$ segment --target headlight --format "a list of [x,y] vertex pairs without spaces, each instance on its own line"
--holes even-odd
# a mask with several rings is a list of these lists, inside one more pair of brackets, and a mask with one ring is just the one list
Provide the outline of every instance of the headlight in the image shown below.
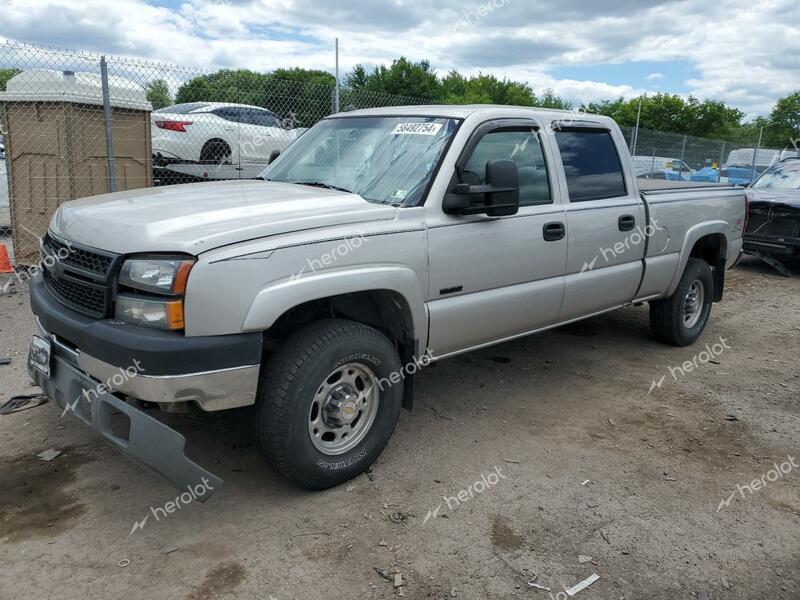
[[117,319],[159,329],[174,330],[184,329],[184,303],[182,297],[185,293],[188,277],[195,261],[186,257],[164,256],[145,257],[129,259],[124,262],[118,280],[121,286],[150,293],[145,294],[125,293],[125,289],[117,296],[115,314]]
[[152,258],[154,259],[141,258],[128,260],[123,264],[119,278],[119,284],[145,291],[165,294],[180,295],[184,293],[186,288],[186,283],[194,261],[180,258],[170,259]]
[[179,330],[184,328],[183,300],[179,299],[163,300],[158,300],[120,294],[116,300],[116,318],[124,321],[161,329]]

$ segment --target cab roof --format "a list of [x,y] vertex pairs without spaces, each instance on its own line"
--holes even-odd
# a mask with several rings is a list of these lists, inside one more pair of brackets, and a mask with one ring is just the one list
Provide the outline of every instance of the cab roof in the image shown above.
[[364,109],[355,110],[337,113],[328,118],[360,117],[371,116],[419,116],[466,119],[471,116],[484,114],[487,118],[520,117],[536,116],[545,121],[565,121],[568,115],[571,121],[609,124],[614,122],[609,117],[576,111],[560,110],[518,106],[483,104],[472,105],[428,105],[400,106]]

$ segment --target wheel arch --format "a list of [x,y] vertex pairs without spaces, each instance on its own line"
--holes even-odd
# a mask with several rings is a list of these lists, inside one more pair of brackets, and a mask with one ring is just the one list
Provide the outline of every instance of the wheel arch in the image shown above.
[[714,300],[719,301],[722,295],[724,280],[725,266],[729,248],[727,233],[729,226],[725,221],[713,221],[695,225],[687,231],[681,251],[678,266],[665,296],[669,297],[674,293],[686,268],[689,258],[699,258],[707,262],[713,270],[715,283]]
[[412,345],[414,353],[427,347],[427,311],[416,273],[408,268],[392,266],[334,270],[291,278],[267,286],[255,296],[244,322],[242,331],[265,331],[268,339],[271,331],[279,336],[288,323],[302,322],[319,314],[320,309],[329,310],[346,318],[372,326],[384,332],[392,339],[405,345]]
[[214,136],[204,142],[200,150],[199,161],[202,162],[211,160],[207,155],[209,148],[211,148],[215,145],[223,145],[227,147],[230,153],[232,162],[235,158],[235,154],[236,150],[229,140],[219,136]]

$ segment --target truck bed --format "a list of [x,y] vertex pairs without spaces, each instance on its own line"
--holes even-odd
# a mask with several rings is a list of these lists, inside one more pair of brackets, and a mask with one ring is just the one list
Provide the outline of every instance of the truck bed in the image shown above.
[[727,184],[708,182],[676,181],[661,180],[641,178],[637,178],[637,184],[641,192],[650,192],[666,190],[688,190],[698,188],[727,188],[734,187]]

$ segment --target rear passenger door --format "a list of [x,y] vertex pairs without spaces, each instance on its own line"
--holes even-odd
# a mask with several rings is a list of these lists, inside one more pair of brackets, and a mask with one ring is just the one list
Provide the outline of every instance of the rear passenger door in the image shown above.
[[286,146],[284,139],[287,133],[281,128],[277,117],[269,111],[256,109],[247,109],[246,124],[242,126],[241,145],[241,155],[243,163],[260,164],[267,164],[270,154],[275,150],[279,150]]
[[459,158],[457,172],[452,178],[451,188],[458,182],[480,185],[486,183],[486,163],[491,160],[510,159],[518,165],[520,185],[520,206],[518,214],[499,217],[480,215],[461,216],[444,214],[439,205],[427,215],[429,246],[429,283],[430,347],[438,357],[522,334],[553,323],[558,313],[563,294],[563,277],[567,246],[562,204],[556,202],[558,185],[554,167],[548,164],[537,124],[527,120],[501,120],[486,123],[478,127]]
[[558,319],[563,321],[591,314],[622,305],[632,300],[642,278],[645,243],[646,217],[644,203],[638,196],[632,176],[623,164],[618,148],[625,143],[620,134],[603,126],[579,126],[555,129],[555,145],[563,166],[564,187],[568,200],[566,207],[568,238],[568,250],[564,299]]

